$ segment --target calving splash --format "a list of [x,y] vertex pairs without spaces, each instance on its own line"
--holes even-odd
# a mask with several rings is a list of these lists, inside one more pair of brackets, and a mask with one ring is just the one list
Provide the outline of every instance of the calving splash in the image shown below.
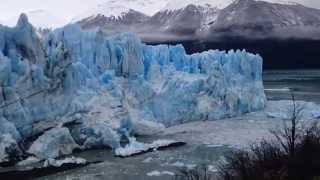
[[78,25],[70,25],[50,33],[43,37],[39,37],[25,15],[22,15],[16,27],[0,27],[0,150],[0,161],[12,160],[13,155],[30,154],[41,159],[54,158],[71,153],[75,149],[86,149],[96,147],[111,147],[115,149],[120,148],[120,139],[134,135],[148,135],[159,132],[166,127],[192,121],[211,120],[234,116],[264,108],[266,101],[262,80],[262,58],[258,55],[251,54],[244,51],[209,51],[198,54],[187,55],[182,45],[173,46],[163,45],[153,46],[145,45],[133,34],[127,33],[112,37],[107,37],[100,31],[84,32]]

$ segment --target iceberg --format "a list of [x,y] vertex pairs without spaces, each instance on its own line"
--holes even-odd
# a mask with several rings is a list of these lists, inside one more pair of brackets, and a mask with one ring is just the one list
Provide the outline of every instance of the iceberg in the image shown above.
[[[1,134],[10,134],[13,139],[19,143],[32,139],[42,133],[33,143],[23,143],[23,148],[42,158],[56,158],[61,150],[64,154],[70,154],[75,147],[91,148],[97,146],[107,146],[115,149],[119,148],[121,137],[130,137],[130,134],[147,135],[158,132],[166,127],[193,121],[221,119],[263,109],[267,105],[262,80],[262,58],[258,55],[239,50],[223,51],[211,50],[206,52],[188,55],[182,45],[164,45],[152,46],[144,44],[135,34],[125,33],[114,36],[107,36],[101,30],[84,31],[77,25],[69,25],[54,31],[44,36],[40,36],[28,21],[26,16],[22,15],[19,20],[17,26],[12,28],[0,26],[0,120],[10,128],[0,129]],[[42,129],[43,133],[35,129],[34,124],[54,122],[58,125],[52,130]],[[72,147],[65,149],[60,149],[63,144],[71,142]],[[67,119],[74,119],[63,127],[63,122]],[[56,133],[61,134],[55,139]]]
[[73,157],[62,159],[63,160],[49,159],[45,161],[43,166],[45,167],[49,167],[51,166],[56,167],[60,167],[64,165],[65,164],[72,164],[83,165],[87,164],[87,161],[85,159],[81,158],[77,158],[72,156]]
[[158,177],[163,175],[174,176],[175,174],[175,173],[168,171],[158,171],[156,170],[154,171],[149,172],[145,175],[152,177],[150,176],[154,176]]
[[158,140],[148,144],[149,143],[143,143],[139,142],[134,138],[129,138],[129,143],[124,147],[120,147],[116,149],[115,150],[115,155],[123,158],[132,156],[144,153],[150,151],[155,151],[160,148],[163,148],[171,146],[180,146],[185,145],[185,143],[171,140]]

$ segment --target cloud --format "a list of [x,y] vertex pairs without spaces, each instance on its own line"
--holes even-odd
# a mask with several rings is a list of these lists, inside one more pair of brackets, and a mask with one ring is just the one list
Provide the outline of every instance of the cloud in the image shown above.
[[91,7],[95,6],[99,0],[1,0],[0,9],[2,19],[8,19],[18,15],[22,13],[23,12],[28,12],[28,11],[40,9],[48,11],[55,15],[69,20],[71,18],[76,14],[78,14],[86,10]]

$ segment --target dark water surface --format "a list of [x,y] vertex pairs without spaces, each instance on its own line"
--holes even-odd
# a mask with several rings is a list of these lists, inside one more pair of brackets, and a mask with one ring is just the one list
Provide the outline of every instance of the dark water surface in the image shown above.
[[293,92],[296,99],[305,101],[309,101],[317,103],[320,103],[320,70],[266,70],[264,73],[264,84],[266,91],[267,98],[270,100],[276,100],[291,99],[291,95],[288,91],[289,89]]
[[[187,146],[172,149],[165,151],[157,151],[133,157],[122,159],[113,156],[112,152],[103,150],[95,150],[84,152],[76,156],[92,160],[97,160],[104,161],[103,163],[95,164],[82,168],[71,170],[40,178],[42,180],[173,180],[174,178],[173,173],[175,173],[184,166],[191,168],[199,164],[208,164],[214,167],[219,160],[224,157],[225,154],[231,150],[227,147],[222,147],[199,146],[185,145]],[[162,173],[159,175],[155,174],[158,172]]]

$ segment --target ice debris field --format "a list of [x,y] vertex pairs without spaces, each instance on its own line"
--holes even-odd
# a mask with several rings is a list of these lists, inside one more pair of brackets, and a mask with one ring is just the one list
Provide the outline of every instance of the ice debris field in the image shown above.
[[266,103],[262,79],[262,57],[240,50],[228,52],[213,50],[197,54],[187,55],[182,45],[171,46],[167,45],[150,46],[142,43],[138,37],[130,33],[126,33],[110,37],[99,31],[82,31],[78,25],[69,25],[45,35],[40,36],[28,21],[26,16],[22,14],[16,27],[11,28],[0,25],[0,162],[16,160],[18,156],[31,155],[43,160],[55,158],[72,153],[76,149],[87,149],[95,147],[110,147],[117,152],[127,152],[124,148],[133,146],[136,142],[121,148],[120,141],[135,135],[151,135],[160,131],[167,127],[193,121],[212,120],[230,117],[263,109]]

